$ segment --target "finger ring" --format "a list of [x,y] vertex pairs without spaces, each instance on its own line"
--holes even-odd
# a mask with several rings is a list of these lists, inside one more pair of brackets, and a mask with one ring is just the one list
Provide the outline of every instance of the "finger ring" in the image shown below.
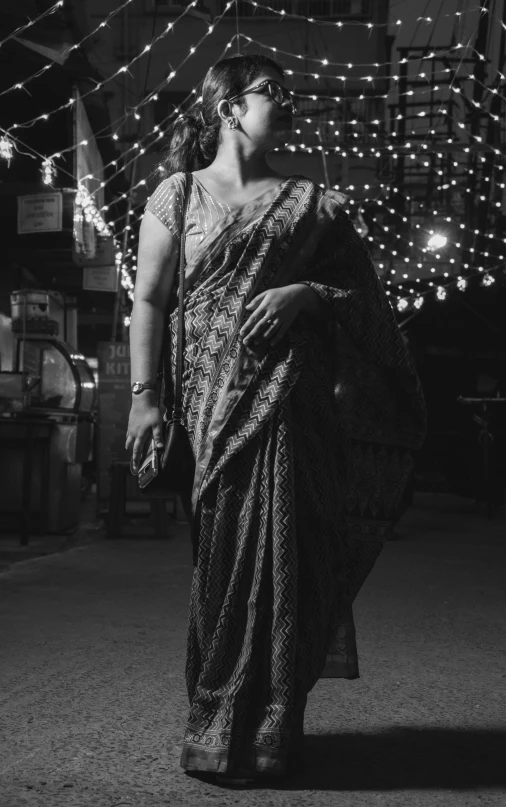
[[267,324],[272,325],[273,321],[272,319],[267,318],[266,320]]

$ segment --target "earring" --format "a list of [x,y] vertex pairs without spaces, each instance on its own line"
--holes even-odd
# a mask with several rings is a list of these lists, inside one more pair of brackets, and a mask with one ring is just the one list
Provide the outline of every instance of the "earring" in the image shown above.
[[236,129],[238,126],[238,121],[236,117],[232,116],[227,119],[227,125],[229,129]]

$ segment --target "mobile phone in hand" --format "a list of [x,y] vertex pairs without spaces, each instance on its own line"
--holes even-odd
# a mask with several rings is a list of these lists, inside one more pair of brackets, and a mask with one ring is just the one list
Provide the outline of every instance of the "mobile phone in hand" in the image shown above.
[[137,475],[138,479],[138,484],[140,488],[146,487],[152,479],[158,475],[160,459],[159,456],[159,450],[156,448],[154,440],[151,440],[148,451],[142,461]]

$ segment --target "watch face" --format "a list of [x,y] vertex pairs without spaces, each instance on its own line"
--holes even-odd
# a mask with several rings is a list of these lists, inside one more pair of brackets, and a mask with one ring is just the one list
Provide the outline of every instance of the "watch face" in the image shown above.
[[139,382],[135,382],[132,386],[132,392],[135,394],[141,392],[143,388],[143,385]]

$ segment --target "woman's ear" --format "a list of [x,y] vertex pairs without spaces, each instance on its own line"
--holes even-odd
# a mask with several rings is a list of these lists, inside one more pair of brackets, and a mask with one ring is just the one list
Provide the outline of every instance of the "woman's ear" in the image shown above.
[[220,118],[223,123],[226,123],[227,119],[232,115],[232,107],[229,101],[223,100],[218,103],[217,111]]

